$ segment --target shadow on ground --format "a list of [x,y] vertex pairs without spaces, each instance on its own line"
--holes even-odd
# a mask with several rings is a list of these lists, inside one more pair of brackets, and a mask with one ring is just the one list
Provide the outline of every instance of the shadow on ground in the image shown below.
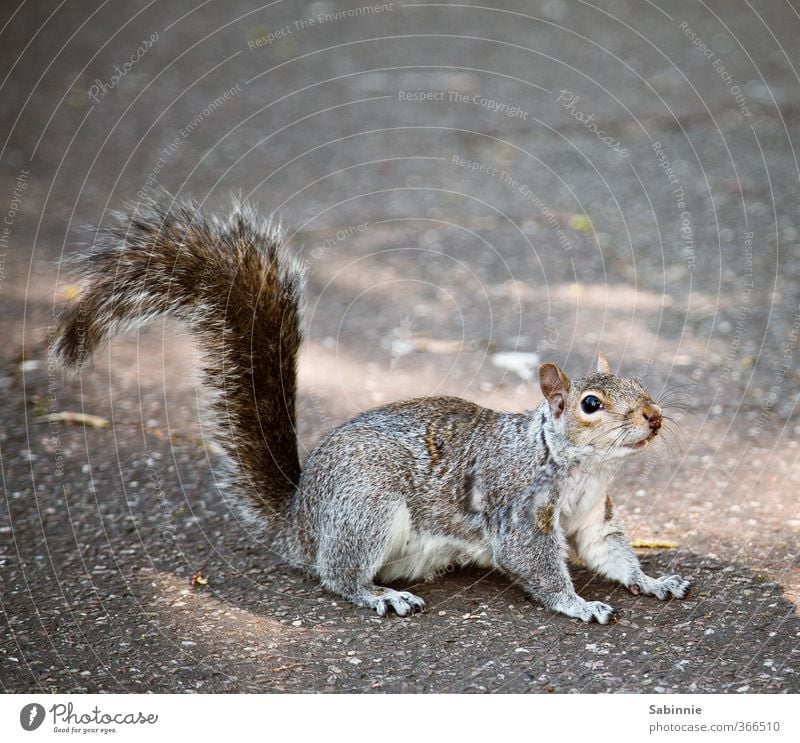
[[[220,500],[197,443],[164,440],[129,429],[81,431],[73,427],[61,430],[61,445],[67,453],[86,446],[94,452],[113,439],[120,460],[104,457],[92,471],[69,456],[62,480],[49,479],[44,466],[35,492],[10,492],[7,517],[14,530],[0,577],[3,585],[2,682],[5,692],[190,691],[578,692],[786,692],[799,690],[794,667],[800,619],[778,584],[746,566],[685,551],[644,553],[645,570],[654,575],[677,572],[693,579],[694,588],[687,600],[663,602],[631,595],[576,568],[575,585],[584,598],[608,601],[620,611],[619,622],[609,626],[587,625],[553,614],[528,601],[518,588],[496,572],[464,570],[414,588],[429,603],[426,613],[409,618],[381,618],[330,595],[314,581],[279,563]],[[192,585],[191,577],[201,570],[209,585]],[[42,452],[28,450],[27,457],[43,457]],[[14,461],[7,473],[27,464]]]

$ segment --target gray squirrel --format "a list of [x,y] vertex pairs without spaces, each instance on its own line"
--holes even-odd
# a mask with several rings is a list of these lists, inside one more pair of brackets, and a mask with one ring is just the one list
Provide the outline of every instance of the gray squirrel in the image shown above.
[[231,481],[265,529],[276,552],[293,565],[317,577],[325,587],[359,605],[404,616],[424,608],[424,600],[410,592],[384,587],[382,583],[423,579],[452,566],[469,564],[500,569],[546,608],[588,622],[608,623],[615,610],[604,602],[583,600],[575,591],[565,562],[570,548],[590,569],[638,594],[683,598],[690,584],[678,575],[650,578],[643,571],[617,517],[606,488],[621,459],[644,448],[661,430],[662,412],[639,382],[612,374],[602,354],[595,373],[570,380],[558,366],[546,362],[538,371],[544,402],[532,411],[503,414],[455,397],[430,397],[389,404],[366,412],[328,433],[300,466],[295,426],[296,362],[301,336],[302,266],[286,252],[280,232],[245,206],[234,206],[225,217],[206,217],[193,201],[151,201],[117,217],[116,226],[100,232],[93,248],[72,261],[83,280],[80,295],[64,310],[52,352],[64,367],[75,369],[107,338],[163,315],[185,321],[205,354],[201,382],[216,393],[210,406],[218,438],[230,461]]

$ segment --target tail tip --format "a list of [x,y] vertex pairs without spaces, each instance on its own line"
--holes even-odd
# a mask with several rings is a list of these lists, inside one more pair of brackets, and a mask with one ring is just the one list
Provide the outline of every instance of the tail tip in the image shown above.
[[88,357],[89,353],[81,336],[73,326],[59,327],[48,349],[48,363],[55,367],[74,372],[79,371]]

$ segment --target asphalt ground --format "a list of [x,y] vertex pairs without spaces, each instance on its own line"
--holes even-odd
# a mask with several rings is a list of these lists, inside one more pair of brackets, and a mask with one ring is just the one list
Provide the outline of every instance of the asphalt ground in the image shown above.
[[[0,683],[6,692],[311,692],[797,692],[800,647],[797,483],[800,299],[798,10],[787,2],[583,3],[555,1],[494,6],[387,4],[378,11],[358,2],[251,4],[40,3],[2,10],[0,197],[0,436]],[[613,604],[621,614],[613,626],[587,625],[546,612],[496,571],[458,570],[412,589],[427,600],[428,611],[410,618],[379,618],[346,603],[280,562],[240,517],[214,479],[220,453],[201,427],[196,350],[184,327],[162,322],[108,345],[78,378],[48,367],[45,352],[57,309],[74,288],[58,260],[92,241],[94,224],[156,185],[222,210],[233,192],[282,217],[294,250],[309,263],[306,339],[300,363],[299,434],[304,453],[331,427],[374,405],[420,394],[454,394],[505,411],[534,407],[542,397],[525,372],[495,365],[497,353],[535,353],[576,375],[589,369],[600,349],[621,373],[640,376],[654,395],[672,389],[675,424],[658,443],[624,465],[612,494],[649,574],[680,573],[694,582],[687,600],[663,602],[634,596],[573,566],[579,594]],[[49,411],[99,415],[106,427],[43,421]]]

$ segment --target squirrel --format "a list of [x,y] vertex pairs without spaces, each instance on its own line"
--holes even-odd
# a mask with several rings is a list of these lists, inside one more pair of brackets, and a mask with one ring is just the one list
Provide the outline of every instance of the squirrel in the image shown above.
[[316,577],[330,591],[378,613],[405,616],[425,608],[425,601],[415,594],[381,585],[403,579],[417,581],[466,564],[500,569],[547,609],[588,622],[608,623],[616,611],[605,602],[584,600],[575,592],[566,563],[569,550],[588,567],[632,592],[664,599],[685,597],[690,583],[676,574],[653,579],[643,572],[606,490],[621,459],[644,448],[662,429],[662,411],[638,381],[612,374],[605,356],[600,355],[595,373],[570,380],[556,364],[544,363],[538,373],[544,400],[535,410],[518,413],[497,412],[456,397],[437,396],[392,403],[365,412],[328,433],[300,466],[295,421],[297,353],[301,342],[301,307],[305,268],[285,248],[281,231],[246,205],[234,205],[226,217],[206,216],[195,202],[153,199],[117,215],[114,225],[99,232],[92,249],[72,259],[82,279],[80,294],[62,312],[52,352],[62,366],[76,370],[105,339],[163,315],[185,321],[204,353],[201,382],[215,392],[211,407],[216,433],[230,463],[230,481],[267,532],[272,548],[288,563]]

